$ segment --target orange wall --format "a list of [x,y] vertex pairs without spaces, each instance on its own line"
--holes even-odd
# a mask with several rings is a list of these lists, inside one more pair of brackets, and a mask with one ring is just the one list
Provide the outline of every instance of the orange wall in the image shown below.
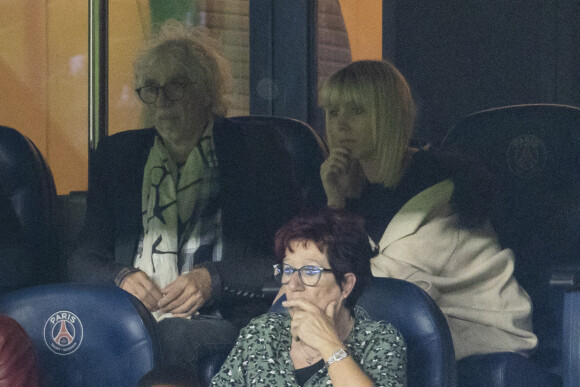
[[[0,82],[2,89],[0,96],[0,125],[14,127],[32,140],[48,161],[53,173],[59,194],[87,189],[88,153],[88,4],[84,1],[58,0],[1,0],[0,6]],[[109,0],[109,49],[109,133],[141,127],[141,106],[134,93],[132,63],[136,49],[149,27],[148,0]],[[352,48],[353,59],[379,59],[381,55],[381,0],[340,0]]]
[[33,139],[36,144],[41,150],[46,151],[47,143],[46,139],[47,115],[47,75],[45,70],[47,61],[46,54],[46,21],[47,9],[46,4],[38,3],[34,0],[8,1],[0,2],[0,71],[0,85],[2,85],[0,96],[0,125],[9,126],[17,129]]
[[150,28],[149,1],[145,0],[128,1],[124,0],[109,0],[109,119],[109,135],[121,131],[142,128],[142,104],[135,93],[133,63],[137,50]]
[[46,21],[46,48],[47,66],[45,70],[47,75],[47,112],[48,117],[47,140],[47,150],[45,154],[53,173],[58,192],[66,195],[69,191],[86,189],[88,164],[87,160],[88,94],[88,2],[72,2],[68,0],[49,0]]
[[[1,0],[0,6],[0,82],[2,89],[0,96],[0,125],[12,127],[29,137],[39,149],[50,165],[59,195],[87,188],[88,154],[88,3],[84,1],[56,0]],[[109,0],[110,17],[109,94],[109,109],[110,133],[121,130],[139,128],[141,119],[141,106],[133,91],[132,62],[136,48],[143,37],[140,16],[148,19],[143,6],[148,0]]]
[[8,0],[0,2],[0,80],[3,89],[0,95],[0,124],[15,128],[33,141],[47,160],[53,173],[59,193],[66,193],[71,190],[85,189],[87,174],[87,16],[88,9],[86,2],[63,0],[23,0]]
[[382,59],[382,0],[339,0],[349,36],[353,61],[364,59]]

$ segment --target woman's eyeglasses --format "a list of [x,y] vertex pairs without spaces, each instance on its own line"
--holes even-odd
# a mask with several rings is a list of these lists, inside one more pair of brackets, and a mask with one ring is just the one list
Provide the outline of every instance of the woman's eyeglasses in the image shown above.
[[284,285],[288,283],[294,272],[298,272],[299,278],[304,285],[309,286],[316,286],[320,279],[323,272],[336,272],[337,270],[323,268],[317,266],[307,265],[300,268],[295,268],[287,264],[276,264],[274,267],[274,277],[280,284]]
[[184,96],[185,92],[185,88],[188,83],[186,82],[171,82],[164,85],[165,86],[151,85],[145,86],[138,88],[135,90],[143,103],[150,104],[156,102],[160,90],[162,90],[166,98],[171,101],[176,101],[181,100]]

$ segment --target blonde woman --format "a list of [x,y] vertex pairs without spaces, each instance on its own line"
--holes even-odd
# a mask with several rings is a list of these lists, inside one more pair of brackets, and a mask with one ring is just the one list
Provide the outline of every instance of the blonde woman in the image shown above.
[[445,314],[452,334],[457,360],[473,354],[497,352],[515,352],[526,356],[537,346],[537,338],[532,332],[530,297],[513,277],[514,255],[510,250],[502,249],[486,215],[491,204],[490,186],[481,171],[442,156],[433,151],[412,149],[409,145],[414,126],[415,108],[410,89],[403,75],[388,61],[358,61],[350,64],[329,77],[321,91],[321,103],[325,111],[330,156],[321,167],[321,176],[329,206],[349,209],[363,216],[369,235],[380,248],[380,254],[371,260],[373,276],[401,278],[419,285],[429,293]]

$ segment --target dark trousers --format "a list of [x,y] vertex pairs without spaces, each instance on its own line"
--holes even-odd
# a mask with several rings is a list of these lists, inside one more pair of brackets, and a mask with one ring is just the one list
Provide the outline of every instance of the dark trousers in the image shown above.
[[176,365],[192,369],[199,374],[199,365],[203,360],[217,353],[228,353],[235,343],[239,332],[237,328],[225,319],[212,315],[208,316],[200,315],[190,319],[178,318],[167,318],[159,322],[157,326],[161,346],[163,365],[168,366]]

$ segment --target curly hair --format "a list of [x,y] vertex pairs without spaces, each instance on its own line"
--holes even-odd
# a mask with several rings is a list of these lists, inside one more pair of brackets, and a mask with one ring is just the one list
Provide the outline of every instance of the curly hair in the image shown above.
[[161,58],[168,59],[176,66],[184,71],[192,82],[201,81],[205,92],[208,96],[213,114],[221,116],[226,115],[228,103],[226,96],[231,80],[230,66],[220,51],[218,42],[209,36],[203,27],[189,27],[182,23],[175,20],[169,20],[160,27],[159,32],[143,44],[137,55],[134,65],[135,82],[137,87],[142,86],[144,74]]
[[378,249],[372,247],[365,229],[363,219],[355,214],[343,209],[328,208],[323,210],[304,213],[294,218],[280,228],[275,235],[274,250],[277,263],[281,263],[286,255],[286,250],[293,251],[291,246],[292,242],[314,243],[322,254],[326,254],[329,263],[334,272],[335,280],[341,289],[347,273],[353,273],[356,278],[355,286],[345,301],[345,307],[352,310],[371,276],[370,265],[370,259],[378,254]]

